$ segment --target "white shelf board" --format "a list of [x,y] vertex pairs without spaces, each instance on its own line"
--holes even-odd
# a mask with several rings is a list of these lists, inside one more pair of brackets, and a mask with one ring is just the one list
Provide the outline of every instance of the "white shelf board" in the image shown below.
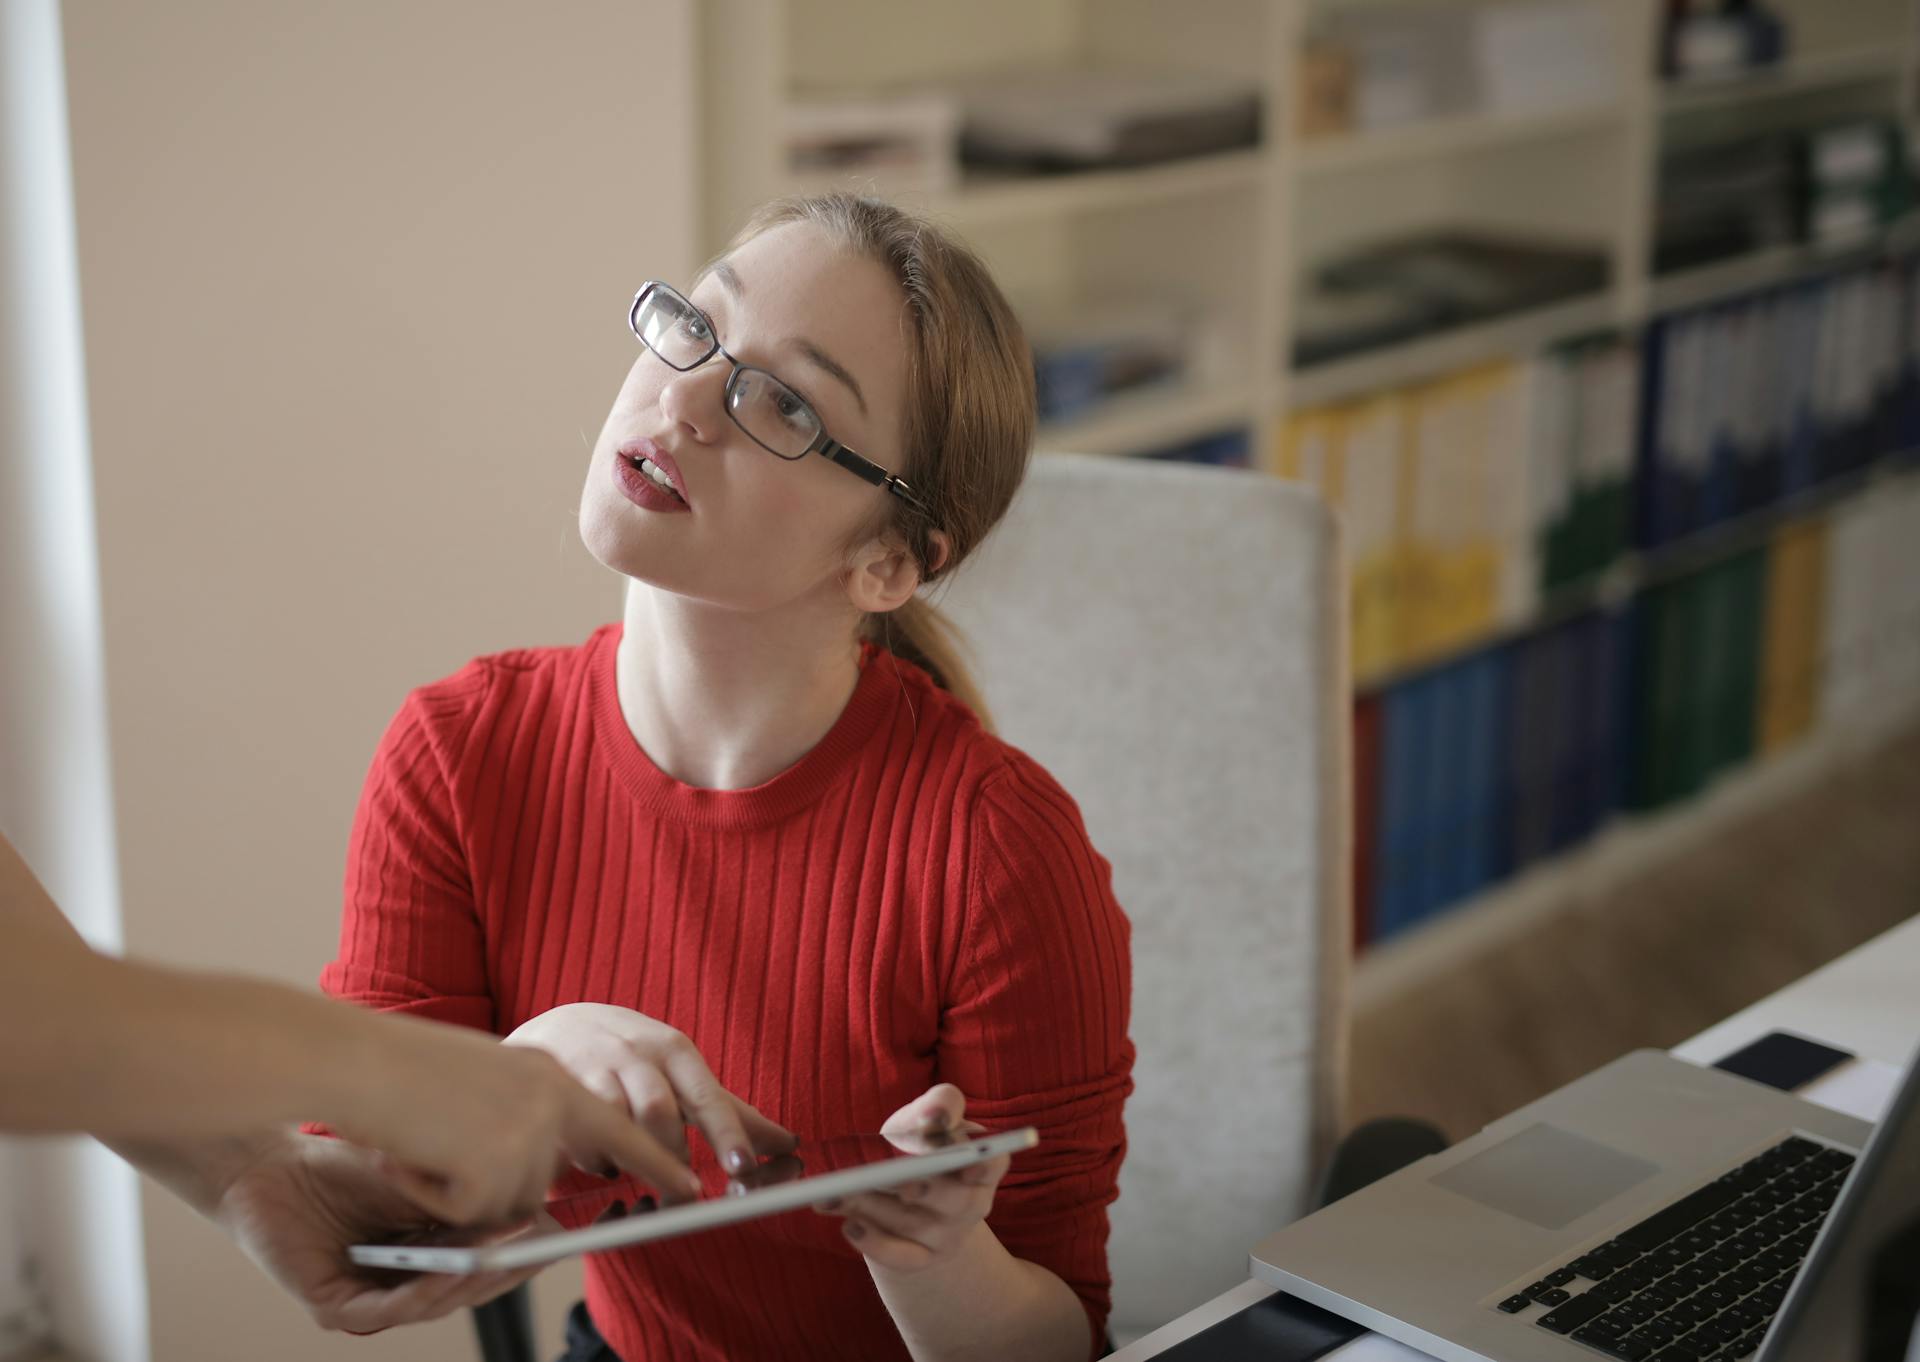
[[1625,126],[1626,110],[1622,105],[1608,104],[1538,113],[1477,115],[1424,122],[1410,126],[1334,136],[1303,142],[1294,162],[1300,174],[1310,175],[1362,170],[1405,162],[1474,152]]
[[1289,405],[1296,410],[1328,404],[1441,376],[1485,362],[1524,357],[1556,343],[1617,325],[1615,295],[1606,292],[1585,295],[1568,301],[1295,369],[1289,387]]
[[1719,77],[1702,77],[1661,86],[1661,107],[1669,115],[1882,80],[1892,80],[1900,76],[1905,53],[1905,43],[1890,43],[1884,46],[1866,47],[1795,58],[1754,71]]
[[971,226],[1002,221],[1117,208],[1257,188],[1270,165],[1270,155],[1263,149],[1248,149],[1123,170],[1028,176],[980,176],[966,180],[957,191],[926,196],[926,210]]
[[1653,277],[1650,288],[1649,313],[1655,316],[1698,306],[1802,278],[1853,263],[1876,252],[1912,244],[1920,232],[1920,215],[1911,215],[1855,240],[1825,244],[1798,243],[1768,248],[1720,261]]
[[1122,455],[1142,452],[1210,434],[1238,425],[1253,426],[1258,418],[1253,394],[1247,385],[1157,389],[1111,399],[1082,418],[1040,426],[1034,446],[1040,451]]

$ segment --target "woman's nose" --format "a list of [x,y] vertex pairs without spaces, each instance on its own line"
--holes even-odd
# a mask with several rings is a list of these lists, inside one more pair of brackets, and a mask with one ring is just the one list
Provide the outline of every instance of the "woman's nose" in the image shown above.
[[660,401],[662,413],[672,422],[685,428],[696,441],[711,442],[718,437],[722,423],[726,420],[724,409],[724,394],[728,367],[716,357],[689,371],[676,372],[662,390]]

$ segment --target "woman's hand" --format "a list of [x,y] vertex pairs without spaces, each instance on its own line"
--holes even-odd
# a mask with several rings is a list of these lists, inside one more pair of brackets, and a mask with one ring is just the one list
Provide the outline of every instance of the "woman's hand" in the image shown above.
[[[256,1264],[304,1305],[320,1328],[363,1333],[430,1320],[489,1300],[532,1276],[537,1269],[469,1275],[391,1273],[357,1267],[348,1260],[346,1248],[359,1242],[388,1242],[441,1228],[392,1185],[376,1154],[336,1140],[296,1135],[287,1137],[233,1178],[212,1210],[214,1217]],[[503,1236],[476,1233],[467,1242]],[[436,1243],[463,1242],[441,1235]]]
[[663,1202],[699,1196],[699,1179],[676,1152],[629,1119],[624,1102],[611,1105],[574,1080],[552,1057],[526,1048],[512,1048],[473,1030],[403,1018],[375,1018],[382,1029],[373,1069],[352,1074],[350,1089],[326,1119],[342,1137],[381,1152],[388,1177],[418,1206],[449,1225],[497,1225],[521,1221],[539,1211],[550,1185],[567,1164],[625,1171],[659,1192]]
[[[976,1235],[987,1232],[984,1223],[1011,1160],[1003,1155],[963,1169],[892,1190],[863,1193],[821,1205],[821,1213],[844,1217],[843,1234],[873,1264],[899,1272],[916,1272],[953,1257]],[[952,1084],[940,1084],[889,1117],[882,1132],[893,1145],[907,1153],[934,1152],[956,1135],[984,1134],[984,1127],[964,1119],[965,1097]]]
[[[554,1057],[591,1092],[624,1109],[664,1147],[685,1160],[688,1153],[686,1131],[689,1125],[699,1128],[728,1173],[743,1173],[755,1167],[759,1156],[792,1152],[797,1142],[793,1134],[725,1090],[689,1038],[668,1025],[628,1009],[603,1004],[581,1003],[560,1006],[524,1023],[505,1039],[507,1045],[541,1049]],[[582,1163],[586,1172],[608,1173],[607,1168]]]

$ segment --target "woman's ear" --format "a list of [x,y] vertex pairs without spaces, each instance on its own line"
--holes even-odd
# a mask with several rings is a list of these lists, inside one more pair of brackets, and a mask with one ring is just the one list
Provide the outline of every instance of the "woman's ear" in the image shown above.
[[864,613],[884,613],[898,608],[910,598],[926,578],[938,575],[951,557],[951,540],[947,534],[936,530],[929,533],[930,569],[923,575],[914,557],[899,536],[887,533],[855,553],[848,577],[849,598],[856,608]]
[[922,582],[919,566],[905,544],[894,535],[888,534],[869,543],[854,554],[846,579],[849,600],[857,610],[866,614],[886,613],[898,608],[911,598]]

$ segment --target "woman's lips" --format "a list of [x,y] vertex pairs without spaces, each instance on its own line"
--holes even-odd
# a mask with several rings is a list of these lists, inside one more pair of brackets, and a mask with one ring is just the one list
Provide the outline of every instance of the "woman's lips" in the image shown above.
[[684,512],[690,510],[690,504],[684,497],[664,488],[641,470],[640,461],[644,460],[658,469],[680,490],[685,488],[676,464],[654,441],[642,437],[624,443],[617,451],[614,466],[615,482],[625,497],[643,509],[662,512]]

